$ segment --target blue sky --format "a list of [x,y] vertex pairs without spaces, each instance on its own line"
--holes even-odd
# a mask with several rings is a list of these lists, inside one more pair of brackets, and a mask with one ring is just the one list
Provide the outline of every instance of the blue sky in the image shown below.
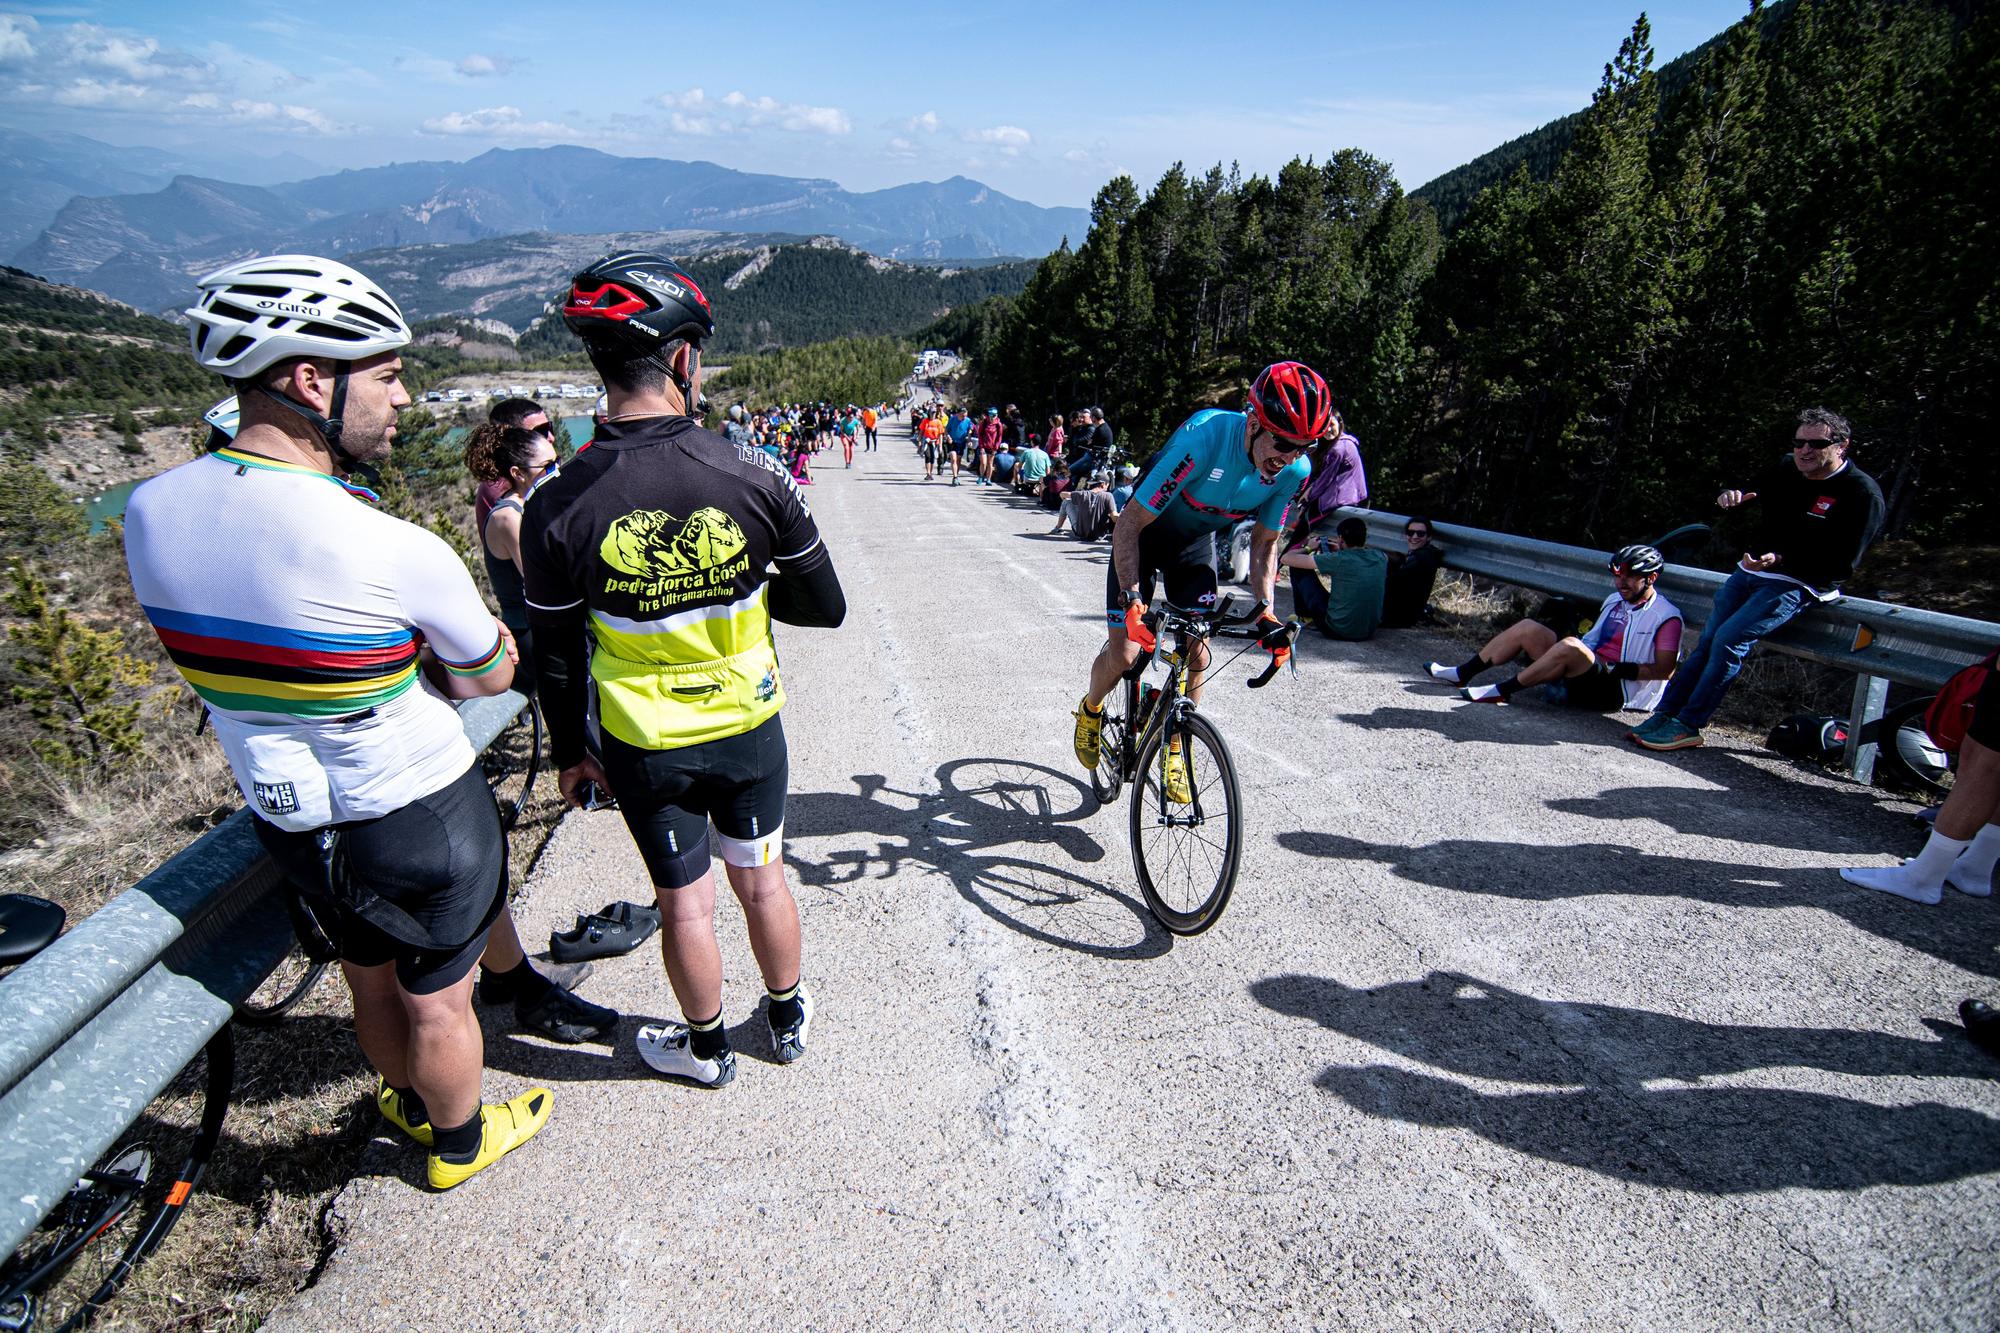
[[[1110,174],[1129,171],[1145,189],[1175,159],[1199,170],[1220,159],[1268,174],[1291,158],[1355,145],[1391,162],[1409,188],[1585,102],[1639,10],[1598,0],[1234,3],[766,3],[761,5],[448,3],[96,3],[0,4],[0,125],[220,156],[293,154],[329,169],[473,156],[491,147],[578,143],[621,154],[709,160],[742,170],[829,177],[854,190],[964,174],[1036,203],[1083,205]],[[1660,64],[1705,40],[1744,14],[1743,0],[1680,0],[1650,14]]]

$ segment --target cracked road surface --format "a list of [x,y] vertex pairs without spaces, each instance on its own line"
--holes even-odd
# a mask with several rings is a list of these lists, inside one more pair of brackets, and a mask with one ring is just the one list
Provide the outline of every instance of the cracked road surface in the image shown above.
[[[662,1082],[633,1053],[638,1023],[677,1015],[653,948],[601,964],[582,992],[627,1013],[614,1046],[557,1047],[488,1031],[488,1100],[546,1082],[557,1107],[536,1142],[447,1196],[422,1193],[420,1151],[383,1138],[329,1212],[338,1245],[319,1282],[276,1315],[272,1328],[1314,1328],[1993,1328],[2000,1320],[2000,1073],[1955,1027],[1959,998],[2000,992],[2000,906],[1955,895],[1928,909],[1844,885],[1830,867],[1908,854],[1920,841],[1905,808],[1727,744],[1667,758],[1636,751],[1613,722],[1537,706],[1467,706],[1421,672],[1448,644],[1431,632],[1390,632],[1367,644],[1306,643],[1299,675],[1252,694],[1250,659],[1223,670],[1205,705],[1232,745],[1250,807],[1240,880],[1226,917],[1208,936],[1174,941],[1145,914],[1130,867],[1123,803],[1097,810],[1069,753],[1070,715],[1100,634],[1103,548],[1045,536],[1050,517],[996,490],[925,482],[897,428],[849,471],[823,467],[809,492],[852,603],[840,631],[779,629],[792,755],[788,848],[818,1012],[805,1061],[772,1064],[741,917],[725,892],[719,914],[738,1079],[714,1093]],[[650,896],[616,813],[567,817],[538,865],[518,914],[529,941],[612,899]]]

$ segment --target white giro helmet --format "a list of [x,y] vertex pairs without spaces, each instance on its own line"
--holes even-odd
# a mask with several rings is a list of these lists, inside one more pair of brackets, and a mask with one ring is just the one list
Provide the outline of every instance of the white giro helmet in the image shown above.
[[184,312],[191,322],[191,347],[198,363],[231,379],[246,379],[284,359],[307,356],[352,362],[406,346],[413,336],[397,304],[373,281],[345,264],[315,256],[283,255],[238,261],[200,279],[196,304]]

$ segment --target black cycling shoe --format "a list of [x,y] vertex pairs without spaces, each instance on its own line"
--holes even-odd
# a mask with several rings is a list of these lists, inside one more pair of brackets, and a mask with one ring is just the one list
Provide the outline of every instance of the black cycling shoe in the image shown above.
[[[528,970],[533,974],[525,984],[538,992],[544,982],[565,991],[572,991],[595,970],[591,962],[563,963],[542,962],[540,967],[533,966],[537,960],[530,960]],[[521,985],[514,974],[495,974],[482,967],[475,998],[478,1005],[490,1007],[517,1002]]]
[[516,1030],[535,1034],[563,1044],[573,1044],[602,1040],[611,1034],[620,1019],[617,1011],[595,1004],[573,994],[552,986],[538,1000],[519,1000],[514,1005]]
[[610,904],[596,913],[578,917],[576,925],[571,931],[552,933],[549,950],[550,958],[563,963],[621,956],[634,950],[659,930],[661,922],[659,908],[620,901]]
[[1969,1036],[1973,1041],[1990,1054],[2000,1058],[2000,1010],[1980,999],[1966,999],[1959,1007],[1959,1013]]

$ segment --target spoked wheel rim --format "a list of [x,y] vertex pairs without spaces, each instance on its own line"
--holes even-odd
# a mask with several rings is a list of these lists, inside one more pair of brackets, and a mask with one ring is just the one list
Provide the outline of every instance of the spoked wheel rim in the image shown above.
[[1091,771],[1091,785],[1093,793],[1101,804],[1110,804],[1118,798],[1124,780],[1123,755],[1125,736],[1125,721],[1113,709],[1112,705],[1107,704],[1100,734],[1100,750],[1098,766]]
[[[1242,803],[1233,764],[1218,732],[1196,713],[1151,735],[1137,761],[1130,817],[1130,838],[1140,886],[1149,908],[1170,933],[1196,935],[1215,924],[1232,893],[1240,860]],[[1184,805],[1166,800],[1163,757],[1170,732],[1180,732],[1192,801]]]

